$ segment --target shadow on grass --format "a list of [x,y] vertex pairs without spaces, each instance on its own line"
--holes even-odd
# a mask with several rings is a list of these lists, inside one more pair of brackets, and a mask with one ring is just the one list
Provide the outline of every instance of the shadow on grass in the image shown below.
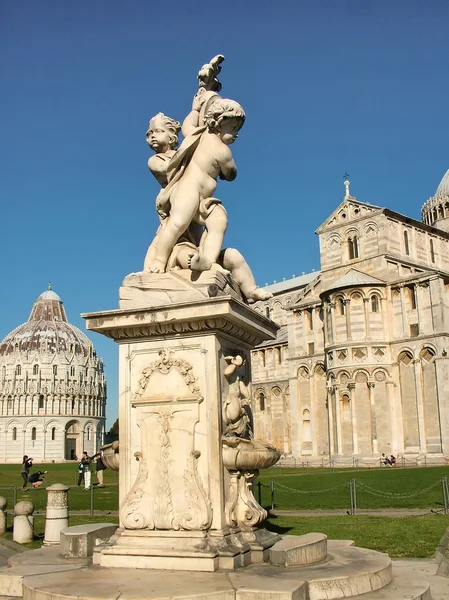
[[261,525],[270,531],[274,533],[282,534],[286,534],[295,527],[288,527],[277,525],[275,521],[278,517],[269,513],[268,517]]

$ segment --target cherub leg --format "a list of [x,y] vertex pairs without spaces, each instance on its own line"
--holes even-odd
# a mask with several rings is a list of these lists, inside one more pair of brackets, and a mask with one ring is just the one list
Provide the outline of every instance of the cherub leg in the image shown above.
[[216,204],[208,216],[204,218],[204,222],[206,229],[206,233],[202,240],[199,254],[193,257],[191,261],[191,269],[200,271],[209,270],[213,263],[217,263],[223,245],[224,237],[227,227],[228,220],[226,211],[221,204]]
[[233,278],[239,286],[242,293],[250,304],[259,300],[266,300],[273,296],[271,293],[267,292],[262,289],[257,287],[254,276],[248,264],[242,254],[237,249],[229,248],[223,251],[220,257],[224,268],[229,270]]
[[157,235],[156,252],[149,252],[148,269],[152,272],[164,272],[168,258],[180,236],[183,234],[191,222],[199,204],[198,194],[186,193],[182,196],[183,189],[179,188],[177,198],[183,202],[178,204],[173,197],[171,215],[163,222],[162,226]]

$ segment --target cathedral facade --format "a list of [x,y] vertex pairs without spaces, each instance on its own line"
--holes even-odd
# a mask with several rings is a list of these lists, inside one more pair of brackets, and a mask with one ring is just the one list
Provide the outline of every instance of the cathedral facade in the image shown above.
[[304,460],[375,459],[382,454],[416,458],[424,457],[442,462],[449,457],[449,170],[442,180],[435,195],[423,205],[421,222],[384,208],[361,202],[350,195],[348,181],[344,201],[318,229],[321,271],[269,286],[273,298],[257,304],[256,309],[281,325],[276,340],[262,345],[252,352],[253,413],[255,434],[281,450],[285,456]]
[[62,299],[49,288],[34,303],[29,320],[8,334],[0,344],[0,463],[21,462],[23,455],[27,454],[37,462],[58,462],[80,458],[84,450],[93,455],[103,443],[105,422],[106,386],[102,360],[98,358],[92,343],[85,334],[68,322]]

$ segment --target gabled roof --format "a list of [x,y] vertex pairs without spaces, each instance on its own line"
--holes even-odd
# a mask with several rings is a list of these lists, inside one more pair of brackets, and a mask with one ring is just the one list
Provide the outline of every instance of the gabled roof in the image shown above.
[[288,343],[288,330],[287,326],[281,326],[276,334],[276,339],[267,341],[261,343],[256,346],[256,348],[261,348],[273,346],[284,345]]
[[314,232],[319,234],[324,230],[330,227],[343,224],[348,224],[355,220],[365,216],[370,213],[375,213],[384,209],[381,207],[361,202],[352,197],[346,197],[343,201],[332,213],[323,224]]
[[380,279],[376,278],[361,271],[351,268],[345,275],[334,282],[330,286],[326,288],[326,292],[333,290],[351,287],[370,286],[376,285],[377,286],[382,285],[386,285],[386,282]]
[[304,287],[312,281],[321,271],[315,271],[313,272],[304,274],[300,276],[287,280],[275,283],[264,287],[264,291],[268,291],[275,295],[279,293]]

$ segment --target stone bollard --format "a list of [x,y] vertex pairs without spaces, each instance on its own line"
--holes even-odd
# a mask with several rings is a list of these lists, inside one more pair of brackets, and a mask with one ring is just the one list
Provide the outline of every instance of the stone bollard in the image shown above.
[[4,535],[6,531],[7,525],[7,512],[6,514],[7,501],[5,497],[0,496],[0,535]]
[[34,519],[32,515],[34,508],[32,502],[24,500],[17,503],[14,508],[14,513],[15,515],[13,523],[13,540],[18,543],[30,543],[33,539]]
[[47,487],[47,500],[46,515],[45,532],[43,545],[55,545],[60,544],[60,531],[68,526],[68,521],[69,517],[68,508],[68,493],[69,487],[63,484],[57,483]]

